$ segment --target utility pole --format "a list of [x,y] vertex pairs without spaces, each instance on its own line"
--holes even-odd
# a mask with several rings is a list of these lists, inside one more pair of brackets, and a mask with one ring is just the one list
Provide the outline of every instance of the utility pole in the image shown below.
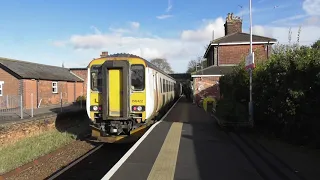
[[249,86],[250,92],[249,92],[250,94],[249,111],[249,121],[253,127],[253,110],[252,93],[252,73],[254,66],[254,56],[252,48],[252,2],[253,1],[249,0],[249,5],[250,21],[250,55],[252,59],[251,58],[250,64],[253,64],[253,66],[251,66],[249,70],[250,76],[249,80],[250,88]]

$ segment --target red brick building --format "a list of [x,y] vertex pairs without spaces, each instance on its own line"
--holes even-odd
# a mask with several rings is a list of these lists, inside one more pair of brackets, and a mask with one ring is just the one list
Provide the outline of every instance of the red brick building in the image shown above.
[[83,88],[83,92],[86,92],[82,95],[85,96],[86,96],[87,81],[88,71],[87,73],[87,68],[71,68],[69,69],[71,73],[81,78],[82,80],[83,78],[84,83]]
[[[207,62],[207,67],[197,72],[192,75],[194,87],[194,97],[197,104],[202,98],[210,96],[216,98],[220,98],[219,88],[218,83],[220,77],[232,71],[233,66],[237,65],[242,61],[243,61],[250,51],[250,34],[242,32],[242,21],[239,17],[235,17],[229,13],[227,17],[224,25],[225,29],[225,36],[211,41],[204,55],[204,59],[205,57]],[[255,55],[255,62],[263,60],[267,60],[271,53],[272,45],[276,43],[277,40],[272,38],[254,35],[252,37],[253,47],[253,51]]]
[[27,109],[31,107],[31,92],[33,95],[33,107],[41,107],[59,104],[62,96],[63,103],[72,103],[81,95],[85,94],[84,87],[84,80],[76,75],[72,74],[69,69],[65,68],[34,63],[4,58],[0,58],[0,102],[6,101],[9,97],[12,104],[19,105],[20,97],[22,94],[23,106]]

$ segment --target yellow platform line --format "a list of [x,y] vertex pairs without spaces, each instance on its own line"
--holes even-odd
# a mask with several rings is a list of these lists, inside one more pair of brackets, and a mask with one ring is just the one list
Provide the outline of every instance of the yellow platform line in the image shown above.
[[174,122],[170,128],[170,129],[163,144],[155,162],[149,174],[148,179],[149,180],[173,180],[174,178],[176,163],[179,149],[182,127],[183,123],[178,122]]

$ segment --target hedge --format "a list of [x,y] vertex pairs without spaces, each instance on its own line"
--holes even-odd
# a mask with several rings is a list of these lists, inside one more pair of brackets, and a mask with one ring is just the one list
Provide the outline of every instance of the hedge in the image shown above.
[[[320,114],[320,51],[318,46],[313,45],[312,47],[302,46],[294,46],[280,45],[275,50],[268,60],[258,64],[253,72],[253,89],[254,115],[254,121],[257,128],[287,139],[297,142],[308,142],[320,139],[320,121],[318,118]],[[219,84],[222,99],[217,102],[217,114],[221,117],[230,121],[242,121],[248,119],[249,85],[249,74],[244,68],[244,62],[235,67],[232,73],[221,77]]]

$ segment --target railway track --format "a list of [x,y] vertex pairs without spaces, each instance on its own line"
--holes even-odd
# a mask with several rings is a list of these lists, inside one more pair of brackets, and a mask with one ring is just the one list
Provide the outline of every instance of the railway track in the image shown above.
[[47,178],[49,180],[53,180],[53,179],[57,180],[74,179],[101,179],[113,166],[131,147],[135,143],[131,143],[127,144],[102,144],[93,149],[80,158],[69,164],[69,165]]
[[[129,150],[145,133],[151,126],[149,126],[120,141],[116,143],[106,143],[99,145],[88,152],[79,158],[70,163],[70,164],[59,170],[47,178],[45,179],[49,180],[82,179],[101,179]],[[170,111],[169,109],[160,119],[160,121],[165,118]],[[173,108],[180,98],[171,105],[170,109]]]
[[[114,143],[102,143],[80,157],[59,170],[47,178],[47,180],[52,180],[79,179],[100,179],[120,160],[123,156],[135,143],[145,132],[149,127],[137,132],[129,137],[123,139],[118,142]],[[88,142],[90,140],[87,138]]]
[[267,180],[306,180],[306,178],[301,175],[297,170],[293,169],[274,154],[266,149],[265,147],[255,140],[251,138],[240,132],[234,131],[225,131],[226,135],[227,134],[253,167],[254,167],[261,177],[262,179]]

